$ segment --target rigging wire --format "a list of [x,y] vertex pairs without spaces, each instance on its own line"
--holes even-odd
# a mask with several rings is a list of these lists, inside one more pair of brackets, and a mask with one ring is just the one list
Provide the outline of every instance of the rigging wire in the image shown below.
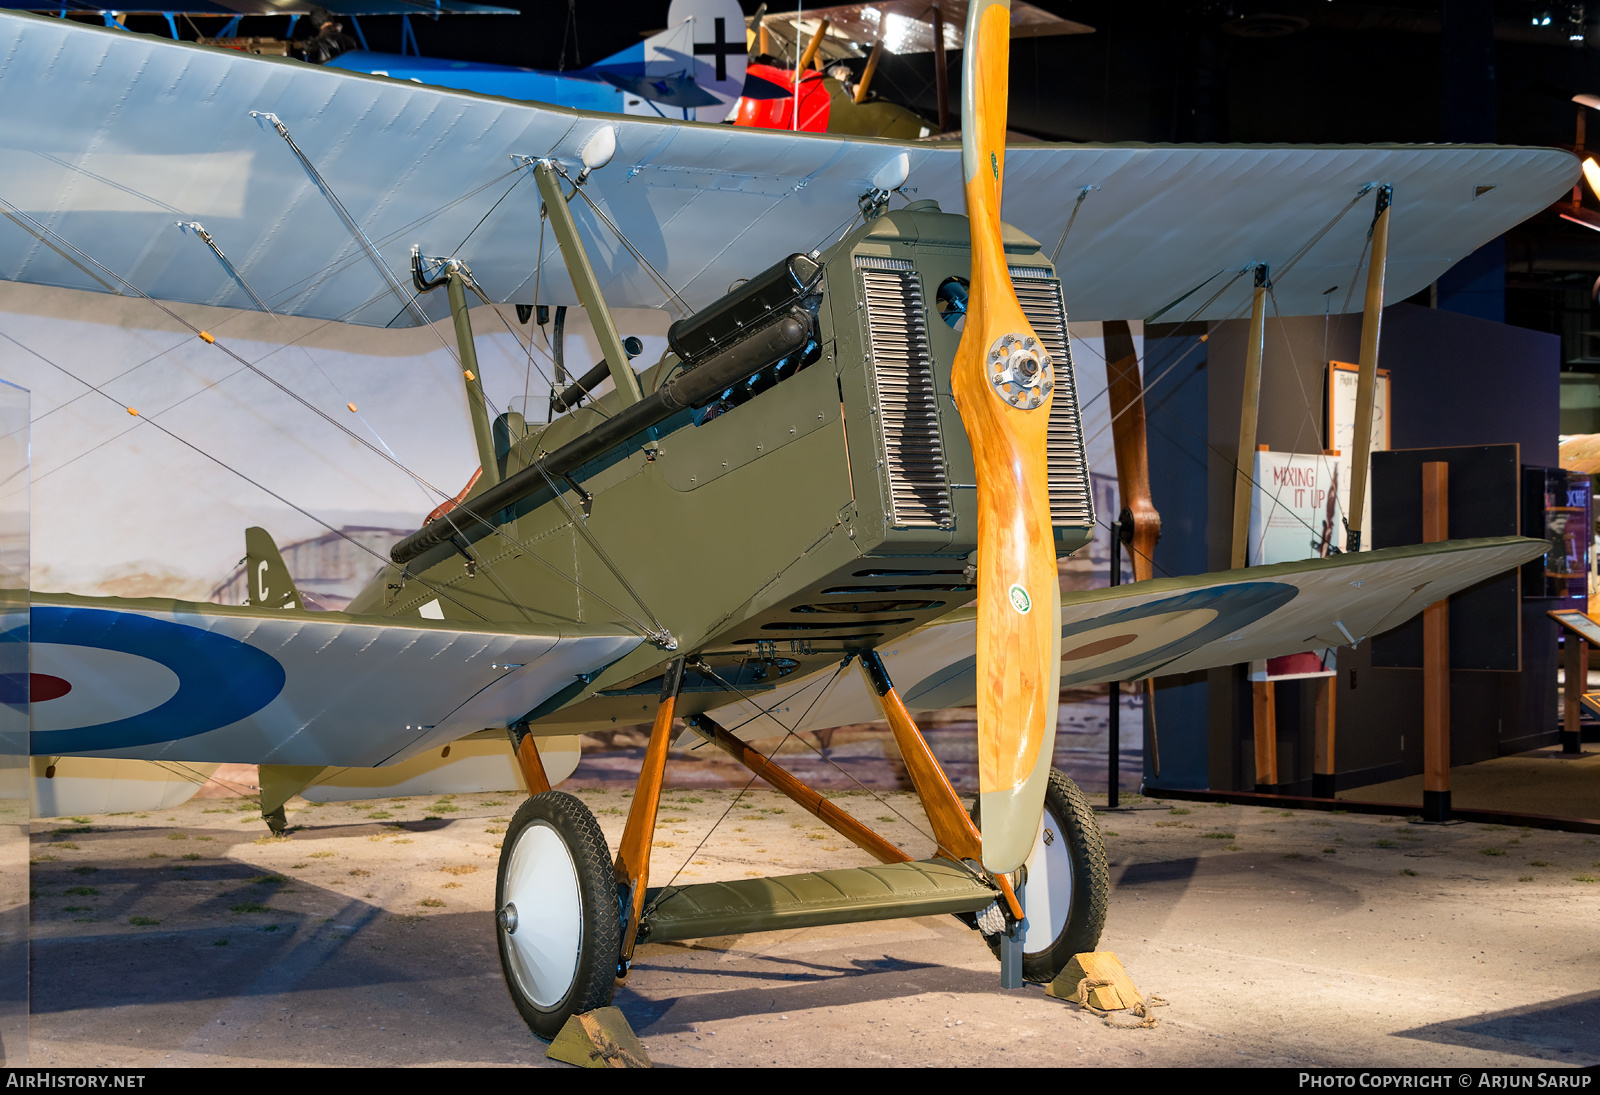
[[[552,159],[551,163],[561,178],[573,185],[574,193],[583,198],[590,208],[609,228],[619,241],[641,265],[649,275],[669,296],[669,301],[685,318],[694,312],[679,294],[632,243],[616,224],[587,193],[585,189],[572,180],[564,166]],[[526,164],[531,167],[536,162],[528,157]]]
[[[27,230],[49,244],[49,237],[60,239],[61,244],[105,272],[110,277],[139,297],[155,306],[176,322],[202,337],[209,335],[174,311],[163,302],[149,295],[111,270],[10,203],[4,197],[0,197],[0,213],[22,226],[33,225]],[[211,336],[205,340],[220,349],[230,357],[338,429],[360,445],[379,456],[403,473],[444,499],[454,498],[393,458],[317,407],[257,368],[237,353]],[[444,515],[459,535],[462,531],[451,514],[461,513],[484,525],[530,557],[542,563],[581,591],[588,593],[601,603],[626,620],[644,635],[652,636],[652,629],[596,592],[587,588],[575,575],[570,575],[532,550],[498,524],[474,512],[468,503],[462,502]],[[185,445],[268,493],[324,527],[349,539],[345,534],[327,524],[218,458],[183,440]],[[86,386],[93,387],[53,361],[34,353]],[[363,550],[379,558],[386,567],[392,564],[390,560],[378,555],[365,545],[361,545]],[[178,440],[183,441],[152,419],[145,419],[154,426]],[[438,593],[436,587],[424,581],[424,585]],[[109,398],[114,398],[100,389],[94,388]],[[458,604],[455,598],[446,598]]]
[[[795,722],[796,729],[788,730],[800,744],[804,745],[870,795],[881,805],[894,813],[931,840],[937,839],[934,835],[903,814],[889,802],[881,798],[870,788],[841,766],[818,747],[798,735],[802,732],[798,729],[809,709]],[[764,716],[772,718],[781,728],[785,725],[771,712],[777,707],[775,702],[771,708],[762,708],[756,699],[708,668],[706,673],[726,689],[738,695],[743,701],[756,706],[759,712],[732,729],[739,729]],[[848,666],[849,657],[841,665],[841,670]],[[791,696],[777,702],[790,702]]]

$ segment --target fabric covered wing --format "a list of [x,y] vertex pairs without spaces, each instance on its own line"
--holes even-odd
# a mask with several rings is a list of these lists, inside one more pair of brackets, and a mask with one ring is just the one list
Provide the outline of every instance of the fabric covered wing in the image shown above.
[[390,763],[487,727],[504,727],[551,697],[636,647],[638,635],[524,630],[473,631],[430,622],[395,624],[332,613],[290,613],[187,603],[36,596],[31,612],[32,749],[35,755],[81,755],[155,760],[371,767]]
[[[1161,579],[1062,597],[1062,687],[1185,672],[1360,641],[1405,622],[1432,603],[1540,555],[1549,548],[1545,541],[1508,537],[1415,545],[1201,576]],[[900,640],[882,655],[907,707],[916,712],[975,704],[975,619],[970,609],[954,613]],[[713,718],[746,738],[870,721],[880,717],[858,673],[822,674],[711,712]]]
[[[413,243],[425,255],[460,256],[496,302],[576,304],[554,237],[546,232],[539,279],[539,199],[523,157],[555,157],[576,173],[581,147],[603,125],[617,129],[617,152],[585,190],[694,309],[719,297],[729,284],[787,255],[825,245],[851,222],[875,175],[904,155],[916,196],[964,210],[959,149],[570,111],[20,14],[0,13],[0,194],[16,223],[0,220],[0,278],[98,291],[124,291],[65,244],[80,248],[144,292],[160,299],[253,309],[251,297],[187,224],[200,222],[250,286],[277,312],[380,326],[416,323],[278,134],[253,111],[276,114],[402,283]],[[1470,251],[1551,203],[1574,184],[1579,161],[1565,150],[1498,147],[1095,146],[1021,145],[1008,151],[1004,219],[1054,249],[1084,188],[1090,188],[1061,259],[1063,288],[1075,321],[1147,317],[1205,283],[1171,318],[1184,318],[1246,265],[1266,261],[1277,272],[1373,179],[1392,184],[1395,204],[1385,302],[1413,294]],[[1276,285],[1276,304],[1285,315],[1321,313],[1325,287],[1345,279],[1363,251],[1371,205],[1354,206]],[[580,198],[572,203],[607,300],[614,307],[661,307],[666,296]],[[1240,279],[1194,318],[1226,318],[1248,302],[1249,279]],[[20,226],[32,217],[60,236],[46,244]],[[435,320],[445,313],[444,294],[428,294],[422,305]]]

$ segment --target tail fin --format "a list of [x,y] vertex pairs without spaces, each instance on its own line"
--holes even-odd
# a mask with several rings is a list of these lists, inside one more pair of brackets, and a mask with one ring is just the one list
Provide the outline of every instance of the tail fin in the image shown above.
[[269,533],[261,527],[251,527],[246,530],[246,571],[249,589],[247,604],[261,607],[288,610],[304,610],[304,604],[276,545]]

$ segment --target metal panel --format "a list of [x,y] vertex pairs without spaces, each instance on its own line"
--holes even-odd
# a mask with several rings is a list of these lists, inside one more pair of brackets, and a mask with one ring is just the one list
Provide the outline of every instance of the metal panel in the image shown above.
[[1012,266],[1009,271],[1023,312],[1051,357],[1055,371],[1055,387],[1047,434],[1048,479],[1052,525],[1060,527],[1091,527],[1095,521],[1066,316],[1060,280],[1045,275],[1041,268]]
[[920,278],[909,260],[857,255],[855,262],[862,280],[872,369],[894,527],[948,528],[953,520],[942,445],[932,360],[928,342],[927,318]]

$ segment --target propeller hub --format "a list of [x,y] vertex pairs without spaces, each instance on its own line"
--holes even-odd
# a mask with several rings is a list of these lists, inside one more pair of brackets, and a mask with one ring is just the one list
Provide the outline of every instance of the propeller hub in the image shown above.
[[1015,408],[1029,410],[1040,407],[1054,388],[1052,361],[1044,348],[1034,337],[1007,333],[991,344],[987,357],[991,384],[999,397]]

